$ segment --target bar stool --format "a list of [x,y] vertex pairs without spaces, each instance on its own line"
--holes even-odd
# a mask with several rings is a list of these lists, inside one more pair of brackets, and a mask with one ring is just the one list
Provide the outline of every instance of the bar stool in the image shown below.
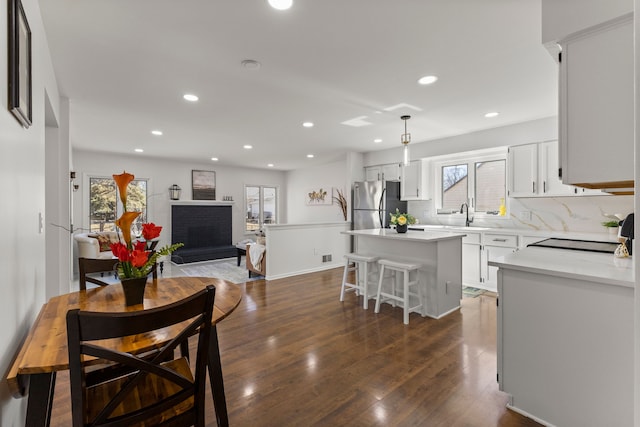
[[[352,253],[344,255],[345,263],[340,297],[340,301],[343,301],[345,292],[351,290],[356,292],[356,294],[362,294],[364,298],[363,306],[364,310],[368,308],[369,290],[369,278],[371,274],[376,272],[369,270],[370,265],[377,266],[378,256],[373,256],[363,255],[355,253]],[[355,282],[351,283],[347,282],[348,278],[348,273],[355,270]],[[353,267],[349,264],[354,263]]]
[[[391,300],[393,305],[395,306],[396,301],[402,303],[404,314],[403,320],[405,324],[409,324],[409,313],[414,311],[421,312],[423,308],[423,294],[419,286],[418,268],[422,268],[420,264],[395,261],[387,259],[381,259],[377,262],[380,267],[378,287],[376,298],[375,313],[379,313],[381,301]],[[392,290],[391,293],[385,292],[381,292],[386,270],[393,274],[385,278],[393,278]],[[397,277],[401,272],[403,275],[403,280],[402,295],[398,297],[396,287]],[[410,308],[410,296],[418,297],[419,305]],[[410,280],[410,273],[415,272],[413,281]],[[415,291],[410,291],[412,286],[418,287]]]

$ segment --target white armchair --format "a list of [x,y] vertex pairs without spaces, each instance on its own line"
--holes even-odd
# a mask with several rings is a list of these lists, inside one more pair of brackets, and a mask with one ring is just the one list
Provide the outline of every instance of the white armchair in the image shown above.
[[[91,236],[103,236],[112,242],[118,242],[118,233],[114,231],[81,233],[74,235],[74,239],[77,243],[78,251],[78,257],[98,259],[110,259],[114,257],[111,250],[101,251],[101,245],[97,237],[88,237]],[[103,245],[103,249],[107,246]]]

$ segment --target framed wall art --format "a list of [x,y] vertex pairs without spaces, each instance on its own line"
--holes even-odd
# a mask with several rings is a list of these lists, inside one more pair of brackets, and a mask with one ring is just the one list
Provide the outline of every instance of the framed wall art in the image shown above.
[[22,4],[20,0],[8,0],[8,108],[25,129],[32,125],[32,70],[31,31]]
[[192,170],[192,196],[193,200],[216,200],[215,171]]
[[306,197],[306,204],[319,206],[326,205],[331,205],[333,201],[332,198],[332,192],[331,188],[322,188],[313,189],[308,191]]

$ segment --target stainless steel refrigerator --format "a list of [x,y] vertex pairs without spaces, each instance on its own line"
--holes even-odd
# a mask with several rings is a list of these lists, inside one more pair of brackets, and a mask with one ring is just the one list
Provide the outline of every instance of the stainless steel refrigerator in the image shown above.
[[353,186],[353,191],[352,204],[353,208],[352,215],[352,222],[354,230],[389,227],[389,212],[395,212],[396,208],[403,212],[407,212],[407,201],[400,201],[400,182],[392,181],[365,181],[363,182],[355,182]]

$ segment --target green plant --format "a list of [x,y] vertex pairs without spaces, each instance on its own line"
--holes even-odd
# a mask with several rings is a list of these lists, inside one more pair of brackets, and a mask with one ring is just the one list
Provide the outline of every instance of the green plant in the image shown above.
[[418,221],[411,214],[405,213],[400,213],[398,208],[395,213],[390,213],[390,223],[394,225],[403,225],[410,224],[408,225],[414,224]]
[[610,221],[601,222],[604,227],[609,227],[613,228],[614,227],[618,227],[620,222],[612,220]]

